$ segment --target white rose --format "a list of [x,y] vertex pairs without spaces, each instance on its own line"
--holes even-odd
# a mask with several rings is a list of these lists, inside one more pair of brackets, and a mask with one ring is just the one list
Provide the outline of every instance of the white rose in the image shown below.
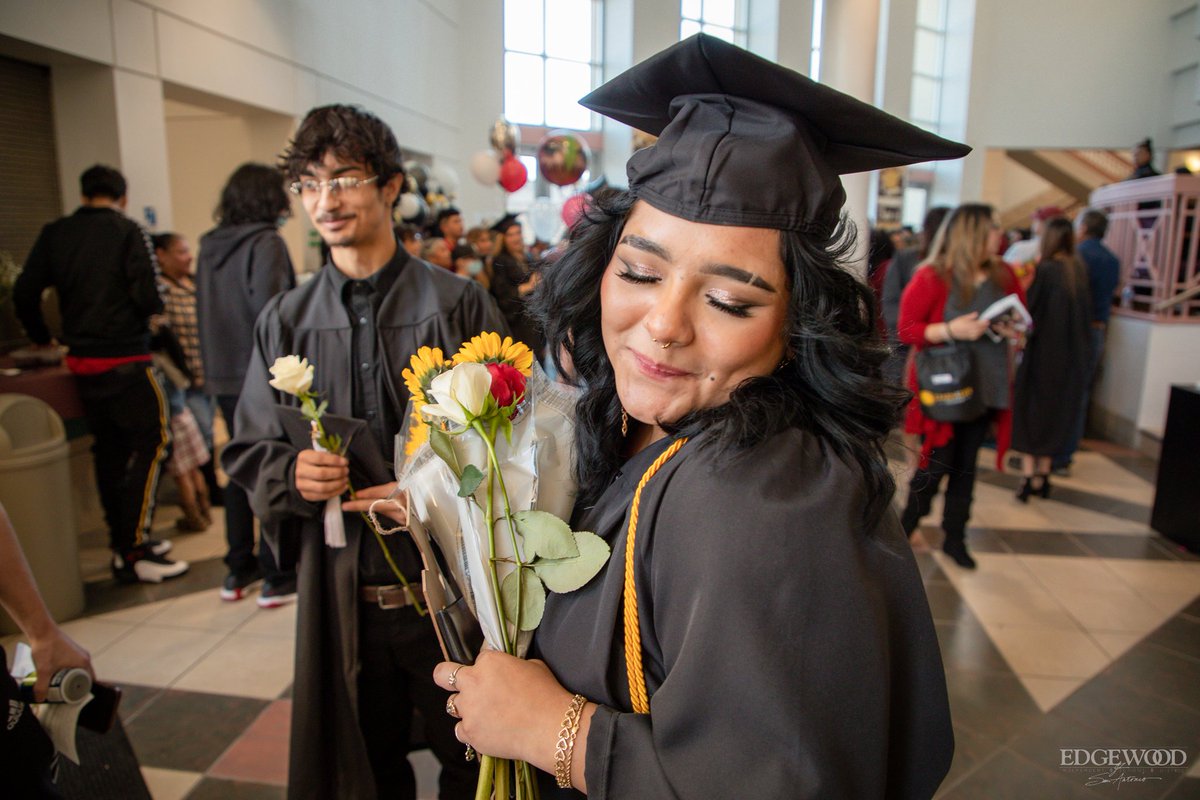
[[468,424],[469,419],[481,414],[490,394],[491,374],[483,364],[468,362],[459,365],[435,377],[430,385],[429,393],[436,403],[422,407],[422,413],[434,417],[444,417],[462,425]]
[[268,383],[276,389],[282,392],[298,396],[309,391],[313,382],[314,372],[314,366],[309,364],[306,359],[302,359],[295,355],[289,355],[277,358],[269,370],[273,377]]

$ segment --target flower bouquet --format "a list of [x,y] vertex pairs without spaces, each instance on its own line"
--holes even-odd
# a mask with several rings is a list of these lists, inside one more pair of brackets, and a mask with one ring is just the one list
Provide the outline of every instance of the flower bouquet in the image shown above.
[[[576,391],[547,380],[525,345],[488,332],[472,338],[448,361],[438,349],[421,348],[403,374],[412,397],[407,447],[408,459],[399,471],[399,488],[408,494],[408,526],[423,555],[433,544],[481,628],[487,646],[523,658],[544,610],[546,591],[569,592],[583,586],[602,568],[609,555],[608,545],[592,532],[572,531],[568,524],[576,489],[571,465]],[[527,763],[482,757],[478,797],[533,799],[538,795],[532,769]]]

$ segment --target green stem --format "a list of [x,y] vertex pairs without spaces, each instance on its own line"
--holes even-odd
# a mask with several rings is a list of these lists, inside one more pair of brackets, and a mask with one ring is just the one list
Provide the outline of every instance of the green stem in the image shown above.
[[[488,573],[492,588],[505,652],[511,654],[515,648],[509,642],[507,627],[507,620],[504,612],[498,573],[493,509],[494,505],[493,494],[496,469],[488,469],[488,479],[486,495],[486,505],[484,509],[485,523],[488,532],[489,548],[489,566]],[[491,443],[481,424],[478,420],[474,420],[471,425],[483,439],[491,452]]]
[[[420,617],[424,617],[426,612],[418,597],[394,560],[392,555],[386,545],[382,536],[365,512],[358,512],[369,530],[371,530],[390,568],[400,582],[411,599],[414,607]],[[350,484],[350,493],[351,499],[356,499],[355,489]]]
[[480,770],[476,793],[475,800],[492,800],[492,791],[494,783],[495,767],[495,760],[492,756],[480,755]]
[[[518,545],[516,534],[516,528],[502,472],[499,467],[498,458],[496,454],[494,442],[499,421],[493,418],[491,422],[491,436],[485,438],[491,468],[490,472],[496,475],[502,498],[505,520],[508,526],[518,573],[517,584],[518,596],[516,630],[515,636],[519,636],[521,628],[521,616],[523,608],[523,582],[520,571],[525,568]],[[515,641],[514,650],[511,654],[515,654]]]

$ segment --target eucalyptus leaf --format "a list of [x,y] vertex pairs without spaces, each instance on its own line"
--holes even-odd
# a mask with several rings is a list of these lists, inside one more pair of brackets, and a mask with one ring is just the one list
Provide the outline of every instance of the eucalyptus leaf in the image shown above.
[[451,469],[456,478],[461,478],[463,470],[459,463],[449,435],[445,432],[431,425],[429,433],[429,441],[432,449]]
[[546,596],[544,587],[536,575],[528,568],[520,568],[507,575],[501,584],[501,594],[505,615],[510,623],[515,623],[517,619],[518,593],[518,579],[521,584],[520,605],[521,603],[520,630],[529,631],[536,629],[541,620],[544,611]]
[[524,550],[527,558],[531,560],[536,556],[551,559],[571,558],[579,555],[579,550],[569,526],[557,516],[544,511],[530,510],[513,514],[518,531],[524,538]]
[[472,464],[468,464],[463,470],[460,480],[460,484],[457,496],[465,498],[472,496],[484,478],[484,473]]
[[578,531],[573,533],[579,552],[577,557],[552,560],[542,559],[534,562],[533,568],[549,590],[561,593],[574,591],[589,582],[603,567],[610,555],[609,545],[593,532]]

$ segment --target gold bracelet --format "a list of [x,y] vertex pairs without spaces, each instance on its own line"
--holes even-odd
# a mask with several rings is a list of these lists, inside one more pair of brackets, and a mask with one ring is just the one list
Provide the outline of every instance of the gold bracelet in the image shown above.
[[584,696],[575,694],[563,718],[555,751],[555,775],[558,787],[566,789],[572,786],[571,775],[572,757],[576,739],[581,721],[582,711],[587,702]]

